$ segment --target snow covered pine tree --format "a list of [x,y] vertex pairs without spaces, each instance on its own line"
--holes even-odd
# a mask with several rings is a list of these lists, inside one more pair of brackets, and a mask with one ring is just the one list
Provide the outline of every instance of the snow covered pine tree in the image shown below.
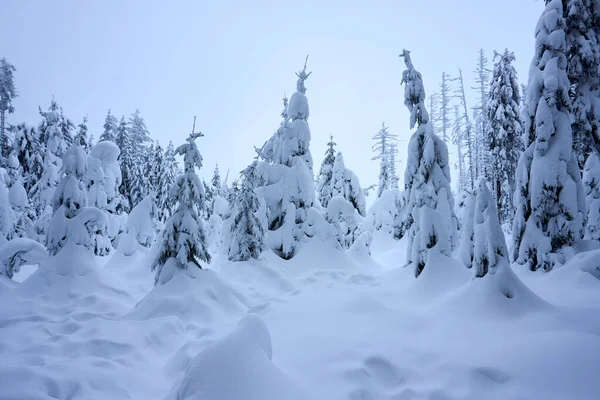
[[327,144],[327,149],[325,153],[325,157],[320,167],[317,186],[317,190],[319,201],[322,207],[326,208],[332,196],[332,188],[333,168],[334,166],[336,153],[335,148],[336,144],[333,140],[333,135],[330,135],[330,140]]
[[585,164],[583,175],[583,183],[585,187],[586,198],[586,202],[588,210],[587,221],[584,238],[594,240],[600,240],[600,161],[595,153],[589,154],[589,156]]
[[260,206],[260,202],[254,190],[257,187],[261,185],[261,178],[257,171],[257,162],[256,160],[242,172],[243,179],[240,193],[235,200],[232,216],[233,220],[231,225],[228,254],[229,261],[246,261],[251,258],[258,259],[260,255],[265,247],[265,229],[266,223],[257,216]]
[[419,276],[425,267],[429,250],[434,249],[449,257],[455,246],[457,221],[454,212],[454,200],[450,186],[450,174],[448,162],[448,150],[446,144],[432,132],[428,122],[428,114],[424,106],[425,94],[421,74],[415,70],[411,61],[409,51],[404,50],[402,54],[407,68],[403,73],[402,82],[406,84],[405,91],[405,104],[410,112],[410,129],[417,125],[417,129],[410,139],[405,177],[405,183],[407,199],[407,218],[408,236],[407,261],[415,270],[415,276]]
[[514,215],[514,207],[512,201],[512,197],[515,190],[515,174],[520,155],[523,151],[522,136],[522,124],[520,118],[520,105],[519,89],[516,72],[511,63],[515,60],[514,53],[505,50],[503,54],[495,54],[499,61],[494,66],[490,92],[485,110],[487,117],[487,122],[484,133],[486,137],[485,142],[489,147],[489,164],[494,167],[488,170],[492,191],[496,201],[500,221],[502,224],[511,222]]
[[204,188],[195,172],[195,168],[202,169],[202,157],[195,142],[198,137],[203,137],[202,133],[195,133],[193,129],[186,142],[176,149],[175,153],[184,156],[184,173],[178,176],[170,194],[178,200],[177,206],[172,215],[167,221],[161,234],[162,240],[158,254],[152,266],[152,271],[156,270],[155,284],[164,284],[170,280],[178,270],[186,270],[191,267],[202,268],[198,260],[210,264],[211,257],[206,248],[206,239],[204,229],[204,224],[198,213],[198,208],[204,206],[205,200]]
[[557,264],[565,263],[567,255],[564,250],[582,238],[586,206],[580,170],[572,150],[571,115],[571,102],[568,94],[570,86],[566,71],[567,64],[565,36],[565,24],[562,0],[553,0],[548,2],[536,28],[536,46],[529,77],[528,91],[528,117],[525,130],[529,142],[526,151],[521,155],[517,169],[514,202],[517,208],[513,226],[513,260],[533,270],[542,268],[548,272]]

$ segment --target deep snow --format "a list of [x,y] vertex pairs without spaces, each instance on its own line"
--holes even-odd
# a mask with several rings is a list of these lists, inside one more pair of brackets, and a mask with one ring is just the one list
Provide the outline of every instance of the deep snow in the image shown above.
[[[288,262],[266,253],[262,260],[236,263],[215,257],[210,269],[176,276],[166,284],[153,289],[153,277],[148,268],[153,253],[127,256],[117,251],[113,256],[95,259],[71,244],[55,257],[43,262],[36,272],[25,266],[13,281],[0,280],[0,400],[41,399],[85,399],[288,400],[465,399],[595,399],[600,391],[600,282],[597,271],[598,250],[581,253],[565,265],[548,273],[528,271],[516,266],[502,275],[473,280],[473,272],[455,260],[434,252],[422,275],[415,280],[413,268],[404,268],[406,243],[379,233],[374,235],[370,258],[364,251],[339,251],[315,240],[302,246],[300,253]],[[510,298],[499,294],[508,281],[515,289]]]

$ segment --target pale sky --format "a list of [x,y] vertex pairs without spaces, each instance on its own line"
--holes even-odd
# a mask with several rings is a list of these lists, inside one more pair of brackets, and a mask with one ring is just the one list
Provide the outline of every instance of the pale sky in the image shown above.
[[231,181],[254,157],[253,145],[261,146],[279,125],[283,93],[292,94],[296,86],[295,72],[302,68],[305,56],[309,54],[308,70],[313,72],[306,84],[311,114],[309,120],[312,136],[311,148],[317,173],[329,136],[332,132],[347,165],[357,173],[364,187],[377,182],[379,163],[371,160],[371,138],[385,121],[391,131],[407,141],[399,143],[400,158],[404,160],[410,135],[408,114],[400,84],[404,63],[398,56],[404,47],[410,50],[414,67],[422,73],[427,95],[438,90],[442,71],[455,76],[462,67],[468,88],[475,85],[473,72],[480,47],[485,50],[491,63],[493,50],[511,49],[517,56],[515,67],[524,84],[533,52],[535,24],[543,8],[543,2],[531,0],[506,0],[499,2],[484,0],[294,1],[191,1],[108,0],[100,1],[61,0],[49,1],[6,0],[2,3],[1,46],[0,57],[5,57],[18,68],[15,79],[19,95],[14,102],[16,113],[9,116],[9,122],[39,124],[38,104],[45,110],[54,96],[68,117],[78,124],[87,113],[90,132],[98,139],[108,108],[119,118],[139,108],[153,138],[166,145],[170,139],[178,146],[190,132],[194,114],[197,118],[197,128],[207,136],[197,141],[205,162],[201,176],[209,178],[217,161],[223,178],[229,167]]

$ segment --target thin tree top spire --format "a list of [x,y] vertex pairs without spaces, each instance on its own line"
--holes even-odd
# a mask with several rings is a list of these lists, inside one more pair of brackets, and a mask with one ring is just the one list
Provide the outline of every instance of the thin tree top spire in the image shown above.
[[419,126],[428,123],[429,117],[424,105],[425,97],[425,92],[421,74],[413,66],[410,56],[410,51],[405,49],[400,56],[404,61],[407,69],[403,71],[401,84],[406,84],[405,89],[405,99],[404,103],[411,113],[410,122],[410,128],[412,129],[416,123]]
[[312,73],[312,71],[308,73],[306,73],[307,62],[308,60],[308,54],[306,57],[304,66],[302,70],[296,73],[299,79],[298,78],[297,85],[297,91],[302,93],[305,94],[306,92],[306,88],[304,84],[304,82]]

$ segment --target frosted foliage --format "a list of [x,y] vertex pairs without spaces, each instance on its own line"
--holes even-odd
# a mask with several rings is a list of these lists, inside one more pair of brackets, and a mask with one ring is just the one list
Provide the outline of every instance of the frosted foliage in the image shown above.
[[405,104],[411,113],[411,128],[417,123],[417,130],[412,136],[409,143],[407,164],[405,174],[406,198],[407,198],[405,226],[408,230],[407,262],[415,268],[415,275],[419,276],[425,266],[428,251],[434,247],[444,255],[450,256],[457,243],[457,221],[454,211],[454,200],[451,190],[448,151],[446,144],[432,132],[424,104],[425,96],[421,74],[414,69],[408,50],[402,53],[407,69],[403,73],[403,83],[405,83]]
[[402,237],[404,233],[405,211],[404,202],[405,204],[404,194],[397,189],[388,189],[382,193],[381,197],[378,198],[369,209],[366,221],[366,226],[372,231],[382,231],[398,239]]
[[333,185],[332,192],[333,196],[341,196],[353,206],[362,217],[366,216],[366,199],[357,176],[350,170],[345,167],[343,157],[341,152],[337,152],[332,174]]
[[47,258],[47,253],[45,247],[38,242],[30,239],[22,238],[16,238],[0,245],[0,274],[9,278],[12,278],[15,274],[19,272],[21,266],[27,264],[38,264]]
[[459,259],[466,267],[471,268],[473,263],[474,235],[474,218],[476,199],[475,195],[466,192],[466,198],[464,201],[465,205],[462,211],[461,227],[460,232]]
[[517,212],[513,223],[514,253],[517,263],[527,265],[532,271],[541,268],[548,270],[565,261],[564,248],[572,245],[582,237],[586,208],[584,191],[576,158],[572,152],[572,140],[570,118],[569,82],[566,71],[565,21],[562,16],[562,2],[554,0],[548,3],[536,29],[536,53],[530,71],[528,90],[529,124],[529,134],[534,134],[534,140],[520,159],[517,174],[515,201]]
[[456,243],[457,220],[454,211],[454,200],[450,187],[450,180],[448,162],[448,151],[444,142],[428,130],[427,124],[420,126],[410,140],[405,180],[407,199],[406,222],[408,233],[408,262],[415,266],[418,275],[425,265],[427,250],[439,244],[441,253],[449,256]]
[[404,50],[401,56],[404,58],[407,69],[403,72],[402,83],[406,84],[405,88],[404,103],[410,111],[410,128],[412,129],[416,125],[426,124],[429,119],[424,103],[425,99],[425,92],[421,74],[414,69],[410,56],[410,51]]
[[9,201],[9,190],[6,183],[9,179],[7,172],[2,168],[0,168],[0,234],[1,232],[0,243],[12,239],[14,230],[13,226],[15,218],[15,216]]
[[478,184],[476,202],[474,213],[474,245],[473,266],[476,277],[482,277],[489,273],[494,274],[499,265],[503,265],[508,266],[508,252],[503,232],[498,219],[498,215],[494,199],[490,192],[484,179],[482,177]]
[[313,161],[309,148],[311,136],[307,120],[308,116],[308,105],[305,94],[306,88],[304,83],[310,74],[306,74],[305,69],[298,73],[298,91],[293,95],[289,105],[284,101],[283,121],[278,129],[262,148],[256,151],[263,160],[256,168],[264,184],[256,189],[256,193],[264,199],[267,212],[269,235],[269,242],[273,250],[282,258],[289,259],[295,255],[298,245],[307,235],[307,229],[306,220],[308,212],[315,202],[315,187],[312,169]]
[[129,214],[124,230],[124,234],[129,236],[135,240],[136,248],[150,248],[155,239],[155,230],[158,213],[155,201],[155,193],[152,192],[133,208]]
[[235,201],[232,214],[232,218],[229,235],[230,236],[228,254],[229,260],[236,261],[245,261],[251,258],[258,259],[265,247],[265,238],[266,222],[262,213],[260,201],[253,189],[260,184],[260,177],[257,171],[257,163],[256,161],[242,172],[243,180],[241,190]]
[[600,151],[600,4],[595,0],[566,0],[565,16],[566,20],[567,72],[571,85],[569,93],[571,98],[573,117],[572,124],[573,148],[579,167],[583,169],[585,160],[590,153]]
[[388,128],[383,121],[381,129],[372,138],[375,142],[372,147],[372,150],[376,153],[372,160],[380,160],[380,167],[378,187],[378,197],[380,197],[385,190],[392,188],[397,188],[397,177],[395,174],[395,167],[393,163],[395,159],[395,143],[397,140],[397,135],[389,133]]
[[[92,149],[90,153],[90,158],[95,160],[88,163],[88,185],[90,192],[94,189],[101,189],[104,194],[97,194],[99,204],[106,202],[105,209],[112,214],[120,214],[125,208],[125,200],[118,190],[121,183],[121,169],[118,160],[120,153],[118,146],[114,143],[109,141],[100,141]],[[94,164],[94,169],[90,172],[90,164]],[[91,198],[89,198],[90,203],[93,204]],[[102,197],[106,197],[105,201]]]
[[327,144],[328,147],[326,151],[325,156],[320,168],[318,177],[317,188],[318,198],[321,205],[326,208],[330,199],[333,195],[333,169],[335,161],[335,154],[336,156],[335,147],[336,143],[333,141],[333,137],[331,135],[330,140]]
[[70,241],[78,245],[82,245],[98,255],[103,255],[109,253],[111,245],[107,235],[108,218],[102,211],[94,207],[88,207],[86,188],[83,182],[87,168],[87,157],[81,145],[74,144],[69,147],[64,155],[61,171],[64,174],[57,187],[52,202],[53,213],[46,239],[46,246],[50,255],[55,255]]
[[177,205],[172,215],[167,221],[161,235],[161,242],[158,254],[152,266],[152,270],[156,270],[156,276],[155,283],[165,284],[167,280],[161,278],[163,267],[167,262],[175,268],[184,270],[192,266],[201,267],[199,260],[209,264],[211,258],[206,247],[206,240],[203,222],[198,213],[198,208],[205,208],[205,195],[203,186],[195,172],[195,168],[201,169],[202,165],[202,157],[194,140],[202,134],[196,133],[189,136],[186,143],[180,146],[175,150],[176,154],[183,155],[184,163],[184,173],[178,176],[170,194],[177,199]]
[[494,68],[489,97],[486,109],[488,123],[485,129],[486,140],[489,144],[489,164],[494,167],[489,169],[489,174],[492,192],[495,197],[501,223],[507,223],[512,221],[514,216],[514,207],[512,201],[512,196],[515,190],[515,175],[519,157],[523,150],[522,137],[522,124],[520,118],[520,105],[519,88],[516,73],[512,63],[515,59],[514,54],[506,50],[502,55],[496,54],[498,59]]
[[336,237],[341,247],[345,249],[349,249],[363,232],[365,232],[364,227],[363,220],[361,216],[350,202],[341,195],[335,195],[330,201],[326,210],[326,217],[328,222],[337,229]]
[[588,210],[587,218],[587,222],[585,230],[585,239],[600,240],[600,161],[596,154],[590,154],[585,164],[583,175],[583,181],[586,197],[586,202]]

